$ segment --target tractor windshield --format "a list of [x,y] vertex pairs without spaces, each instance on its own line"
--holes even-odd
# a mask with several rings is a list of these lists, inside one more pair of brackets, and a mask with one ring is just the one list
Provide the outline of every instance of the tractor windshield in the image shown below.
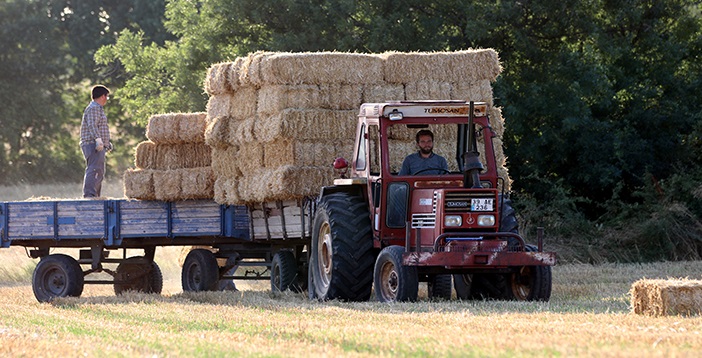
[[[395,124],[387,127],[389,163],[390,172],[395,175],[436,175],[457,174],[461,173],[460,154],[457,156],[459,125],[454,123],[446,124],[433,124],[421,126],[400,124]],[[478,150],[481,154],[481,161],[485,167],[487,166],[484,156],[484,145],[482,137],[478,130]],[[419,133],[420,143],[417,143],[416,138]],[[429,135],[429,133],[433,134],[433,141]],[[405,162],[405,167],[403,170],[403,162]],[[420,157],[422,153],[426,155]]]

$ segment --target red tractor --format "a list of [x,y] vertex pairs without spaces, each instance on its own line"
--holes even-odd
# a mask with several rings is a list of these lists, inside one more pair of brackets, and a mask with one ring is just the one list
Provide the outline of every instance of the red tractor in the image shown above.
[[[310,298],[360,301],[370,299],[373,286],[378,301],[413,301],[417,299],[419,282],[427,282],[429,298],[451,299],[454,287],[459,299],[482,298],[549,301],[552,287],[551,266],[555,264],[555,253],[543,251],[541,230],[535,246],[527,244],[519,234],[515,213],[504,190],[504,179],[499,177],[493,144],[494,132],[490,125],[487,104],[457,101],[400,101],[396,102],[362,104],[359,113],[354,156],[349,169],[333,185],[322,189],[315,214],[309,258],[308,285]],[[429,168],[411,174],[399,173],[405,155],[416,151],[417,131],[429,128],[436,138],[436,153],[453,159],[447,160],[448,168]],[[342,172],[345,160],[337,160],[334,167]]]

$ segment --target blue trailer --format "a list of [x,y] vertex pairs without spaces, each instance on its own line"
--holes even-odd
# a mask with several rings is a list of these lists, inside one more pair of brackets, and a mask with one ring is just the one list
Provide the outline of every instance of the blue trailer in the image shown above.
[[[117,295],[129,289],[160,294],[163,284],[162,274],[153,257],[157,246],[197,246],[202,247],[190,251],[183,264],[182,281],[184,291],[216,290],[221,280],[242,279],[271,279],[272,288],[283,290],[294,286],[303,290],[307,280],[305,251],[310,239],[310,221],[314,208],[313,200],[265,203],[253,206],[235,206],[221,205],[209,200],[196,200],[171,202],[118,199],[101,200],[56,200],[0,202],[0,247],[24,246],[32,258],[41,258],[33,274],[32,284],[35,297],[42,302],[49,301],[56,297],[80,296],[85,284],[112,284]],[[232,269],[244,265],[264,266],[270,269],[271,275],[235,276]],[[74,258],[64,254],[50,254],[51,248],[79,248],[79,258]],[[89,280],[89,274],[107,272],[114,280]],[[127,257],[127,249],[143,249],[143,256]],[[122,255],[109,255],[121,250]]]

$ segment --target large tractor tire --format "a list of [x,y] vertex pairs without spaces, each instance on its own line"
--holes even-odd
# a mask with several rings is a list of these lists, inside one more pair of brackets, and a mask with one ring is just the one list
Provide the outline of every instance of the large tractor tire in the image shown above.
[[278,251],[273,258],[271,268],[271,290],[274,292],[283,292],[295,285],[297,277],[297,264],[296,259],[293,253],[289,251]]
[[310,266],[308,272],[309,291],[310,297],[325,300],[337,299],[351,301],[364,301],[370,298],[373,276],[374,253],[370,217],[367,204],[362,198],[345,192],[339,192],[324,196],[319,202],[313,226],[310,256]]
[[[516,271],[512,273],[509,277],[510,298],[521,301],[550,301],[552,285],[552,272],[550,266],[522,266]],[[526,245],[526,252],[536,252],[537,248],[532,245]]]
[[219,268],[214,254],[209,249],[194,249],[187,254],[183,265],[181,278],[183,291],[212,291],[217,290],[219,278]]
[[427,284],[428,292],[428,297],[431,299],[446,300],[450,300],[452,297],[452,275],[448,274],[431,275]]
[[33,291],[36,298],[39,302],[49,302],[58,297],[79,297],[82,293],[84,286],[84,274],[78,262],[71,257],[63,254],[52,254],[41,259],[34,270],[32,280]]
[[395,245],[384,248],[380,253],[376,261],[374,271],[374,282],[376,299],[381,302],[389,302],[416,301],[418,294],[418,279],[417,268],[414,266],[404,266],[402,263],[402,255],[405,249],[401,246]]

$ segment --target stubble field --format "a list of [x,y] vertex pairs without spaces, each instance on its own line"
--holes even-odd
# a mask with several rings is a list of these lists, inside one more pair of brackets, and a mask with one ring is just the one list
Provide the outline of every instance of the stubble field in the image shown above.
[[[632,283],[641,278],[687,277],[702,280],[702,265],[698,262],[588,265],[584,264],[564,264],[553,267],[553,294],[549,303],[486,301],[428,301],[422,288],[419,302],[392,304],[373,302],[354,303],[308,301],[304,295],[291,293],[273,294],[267,281],[237,281],[238,292],[183,293],[180,285],[179,248],[159,248],[155,259],[165,274],[163,295],[127,294],[116,297],[110,285],[87,285],[81,298],[58,299],[51,304],[40,304],[34,298],[30,282],[35,261],[26,257],[23,248],[0,249],[0,356],[65,356],[351,356],[528,356],[659,356],[672,357],[699,356],[702,345],[702,316],[672,316],[655,318],[631,314],[629,290]],[[6,194],[1,200],[21,200],[25,198],[8,198]]]

